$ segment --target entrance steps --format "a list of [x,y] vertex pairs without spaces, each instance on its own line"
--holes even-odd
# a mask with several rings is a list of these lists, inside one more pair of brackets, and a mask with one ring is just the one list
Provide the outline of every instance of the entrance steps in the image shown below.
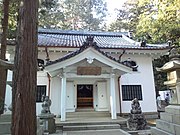
[[77,112],[72,112],[66,113],[66,120],[65,122],[61,122],[61,121],[56,123],[56,128],[57,130],[68,131],[74,131],[91,130],[102,130],[115,129],[119,129],[123,127],[127,127],[127,120],[123,118],[119,117],[115,120],[112,120],[109,112],[101,112],[89,111],[87,112],[81,111]]
[[101,130],[116,129],[120,129],[120,125],[118,124],[104,124],[106,125],[102,124],[104,125],[98,125],[100,124],[96,125],[95,123],[92,125],[88,125],[90,124],[84,125],[85,124],[81,125],[75,125],[67,126],[63,126],[63,131],[73,131],[88,130]]
[[102,112],[88,111],[87,112],[83,111],[78,111],[80,112],[69,112],[66,114],[67,118],[76,117],[94,117],[92,118],[97,117],[111,117],[109,112]]
[[4,114],[0,115],[0,135],[10,134],[11,130],[10,132],[11,128],[11,114]]
[[122,123],[120,124],[116,123],[100,122],[89,123],[83,122],[85,123],[77,123],[61,124],[56,124],[56,128],[57,130],[68,131],[74,131],[89,130],[101,130],[116,129],[120,129],[122,125],[123,126],[126,126],[126,124],[122,124]]

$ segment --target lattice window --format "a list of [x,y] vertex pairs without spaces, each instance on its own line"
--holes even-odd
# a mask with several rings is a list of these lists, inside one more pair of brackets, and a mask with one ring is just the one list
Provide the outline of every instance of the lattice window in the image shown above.
[[123,101],[130,101],[134,99],[135,98],[137,98],[139,100],[143,100],[142,95],[142,90],[141,85],[122,85],[122,97]]
[[36,102],[42,102],[42,96],[45,95],[46,97],[46,85],[38,85],[37,87],[36,98]]

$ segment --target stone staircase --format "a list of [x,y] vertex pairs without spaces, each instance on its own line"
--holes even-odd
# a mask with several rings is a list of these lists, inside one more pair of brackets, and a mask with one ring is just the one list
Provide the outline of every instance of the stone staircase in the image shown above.
[[85,125],[85,123],[81,125],[69,125],[63,126],[63,131],[73,131],[88,130],[101,130],[116,129],[120,129],[120,125],[118,124],[104,124],[100,123],[102,124],[98,123],[95,123],[91,125],[91,124],[86,123]]
[[11,114],[4,114],[0,115],[0,135],[8,135],[9,134],[10,135],[11,129]]
[[152,127],[151,130],[152,134],[155,135],[180,135],[180,106],[179,106],[170,105],[165,108],[165,112],[161,113],[160,116],[161,118],[157,120],[156,121],[156,127]]
[[98,118],[107,117],[111,118],[111,117],[110,113],[105,111],[106,112],[101,112],[89,111],[85,112],[87,111],[81,111],[79,110],[75,112],[68,112],[66,115],[67,119],[70,118],[79,117],[86,118],[90,117],[88,118]]
[[104,112],[86,111],[76,111],[78,112],[67,113],[67,121],[65,122],[56,123],[56,128],[57,130],[68,131],[73,131],[90,130],[101,130],[116,129],[120,129],[121,127],[125,127],[127,126],[127,122],[126,120],[122,118],[122,120],[111,120],[110,113],[108,112]]

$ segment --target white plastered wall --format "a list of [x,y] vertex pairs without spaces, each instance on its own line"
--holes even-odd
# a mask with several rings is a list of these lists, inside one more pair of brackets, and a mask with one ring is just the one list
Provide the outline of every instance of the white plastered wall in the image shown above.
[[51,112],[55,114],[56,116],[60,116],[61,108],[61,78],[59,77],[53,77],[52,79],[51,77],[50,92],[50,98],[52,102],[51,108]]
[[[38,71],[37,74],[37,85],[46,85],[46,95],[48,95],[48,84],[49,86],[48,81],[47,73],[42,71]],[[42,102],[37,103],[39,102],[37,102],[36,105],[36,113],[37,115],[41,113],[42,108],[41,104],[42,106]]]
[[[5,105],[6,111],[10,112],[9,111],[8,108],[12,102],[12,87],[10,85],[6,85],[5,101]],[[8,82],[12,82],[13,72],[10,70],[8,70],[7,75],[7,80]],[[14,53],[11,54],[9,53],[6,54],[6,59],[9,59],[7,60],[13,62],[14,60]]]
[[[123,57],[124,60],[128,58],[130,58],[136,62],[138,66],[138,71],[131,74],[126,74],[121,76],[120,83],[120,85],[141,85],[142,87],[142,95],[143,99],[144,100],[140,101],[141,107],[143,112],[155,112],[157,111],[156,104],[155,87],[154,82],[154,78],[152,64],[152,58],[146,55],[142,56],[138,55],[136,56],[130,55],[128,56]],[[131,108],[131,101],[122,101],[121,103],[122,109],[122,113],[129,113]],[[122,92],[121,94],[121,101],[122,99]]]
[[[5,105],[6,111],[9,111],[8,108],[12,102],[12,87],[10,85],[6,85],[6,89],[5,98]],[[7,78],[8,79],[6,80],[11,82],[12,80],[13,72],[9,70],[8,71]]]

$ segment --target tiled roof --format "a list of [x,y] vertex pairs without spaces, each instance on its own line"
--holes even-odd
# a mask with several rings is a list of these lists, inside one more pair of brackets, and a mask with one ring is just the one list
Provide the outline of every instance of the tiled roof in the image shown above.
[[140,42],[136,42],[128,37],[128,33],[126,32],[99,32],[87,31],[83,31],[63,30],[54,30],[40,29],[38,32],[38,46],[60,47],[81,47],[86,40],[87,37],[89,36],[93,36],[94,38],[94,42],[96,42],[98,47],[103,48],[121,48],[140,49],[164,49],[168,48],[168,45],[166,44],[162,45],[148,44],[147,43],[145,47],[142,47]]
[[117,60],[113,57],[109,55],[101,50],[100,49],[94,41],[92,44],[87,42],[87,41],[83,43],[83,46],[79,47],[81,48],[76,51],[70,53],[61,58],[58,59],[54,61],[50,61],[45,65],[47,66],[60,62],[61,62],[68,59],[73,57],[79,54],[85,50],[90,47],[92,47],[97,51],[106,57],[118,63],[129,67],[132,68],[132,67],[124,63],[119,61],[120,60]]

